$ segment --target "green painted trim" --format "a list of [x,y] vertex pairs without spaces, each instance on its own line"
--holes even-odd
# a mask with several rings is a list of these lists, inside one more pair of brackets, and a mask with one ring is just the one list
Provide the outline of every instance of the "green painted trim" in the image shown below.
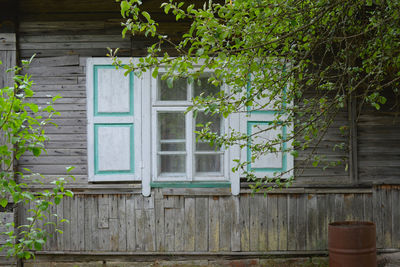
[[[134,150],[134,124],[128,123],[112,123],[108,124],[102,123],[98,123],[100,124],[94,124],[94,171],[95,175],[101,175],[122,174],[133,174],[135,173],[134,164],[134,157],[135,159]],[[99,171],[98,166],[99,159],[98,158],[98,128],[101,127],[129,127],[130,133],[130,147],[131,155],[130,170],[123,170],[117,171],[119,170],[105,171]]]
[[[257,172],[282,172],[287,171],[287,152],[283,152],[282,159],[282,167],[280,168],[252,168],[251,165],[251,153],[250,149],[251,141],[250,139],[247,146],[247,161],[250,162],[247,166],[247,170],[248,172],[252,171]],[[272,121],[248,121],[247,124],[247,134],[249,137],[252,133],[252,126],[257,125],[263,125],[267,124],[269,125],[273,123]],[[282,133],[283,139],[284,141],[287,137],[287,131],[286,126],[285,124],[282,128]],[[283,151],[287,151],[287,142],[283,142]]]
[[151,182],[151,187],[156,188],[229,188],[231,187],[231,183],[227,182]]
[[115,69],[115,66],[111,65],[94,65],[93,68],[93,79],[94,101],[93,105],[94,111],[94,116],[133,116],[134,112],[134,76],[132,72],[128,74],[129,76],[129,86],[130,84],[129,93],[130,108],[129,112],[98,112],[98,70],[101,69]]

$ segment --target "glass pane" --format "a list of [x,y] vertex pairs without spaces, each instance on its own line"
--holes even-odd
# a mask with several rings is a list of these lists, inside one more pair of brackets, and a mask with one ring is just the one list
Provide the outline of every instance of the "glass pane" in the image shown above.
[[196,160],[196,172],[221,172],[221,155],[196,155],[195,162]]
[[187,79],[178,79],[174,80],[172,89],[171,87],[170,89],[167,84],[167,80],[162,80],[161,78],[162,74],[158,76],[158,80],[157,84],[158,88],[158,100],[167,101],[183,100],[187,100]]
[[161,151],[185,151],[185,142],[181,142],[179,143],[161,143]]
[[[197,114],[196,121],[196,131],[200,131],[202,127],[198,127],[197,124],[201,124],[205,125],[209,122],[211,122],[210,129],[212,132],[216,132],[217,134],[221,134],[221,128],[222,120],[220,116],[216,114],[213,115],[209,114],[205,114],[204,112],[200,112]],[[215,151],[219,150],[219,148],[215,146],[211,146],[207,143],[203,141],[200,140],[196,142],[196,150],[199,151]]]
[[204,77],[202,77],[198,79],[200,81],[200,85],[197,80],[194,83],[194,96],[199,96],[202,92],[204,97],[211,94],[214,94],[220,91],[220,87],[217,87],[209,83],[208,82],[208,76]]
[[158,112],[159,135],[161,140],[172,139],[185,139],[185,116],[183,112],[160,112],[159,114]]
[[184,173],[186,168],[186,156],[184,155],[161,155],[160,158],[160,172],[163,173]]

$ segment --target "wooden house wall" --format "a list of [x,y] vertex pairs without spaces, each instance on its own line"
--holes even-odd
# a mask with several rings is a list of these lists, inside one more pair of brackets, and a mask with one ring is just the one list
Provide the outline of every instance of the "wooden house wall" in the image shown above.
[[[258,194],[252,195],[244,187],[239,197],[231,196],[229,191],[217,189],[198,190],[192,189],[153,189],[151,197],[145,198],[140,193],[140,185],[112,184],[91,184],[87,182],[86,112],[85,63],[87,57],[104,57],[108,51],[104,47],[121,48],[119,56],[141,56],[146,41],[140,38],[120,39],[118,7],[102,3],[96,8],[97,0],[78,1],[59,2],[51,10],[52,1],[20,0],[21,10],[18,32],[18,50],[20,58],[29,58],[36,52],[36,58],[29,71],[36,83],[34,101],[43,105],[50,99],[48,95],[60,94],[63,98],[57,101],[55,108],[62,113],[55,120],[59,127],[48,127],[46,132],[50,140],[47,144],[47,154],[37,158],[29,155],[22,157],[18,163],[19,169],[28,168],[35,172],[40,172],[50,180],[65,173],[65,166],[76,166],[72,173],[77,178],[69,184],[75,193],[74,199],[64,199],[63,204],[53,209],[59,216],[70,219],[71,223],[63,226],[64,234],[55,236],[49,239],[45,249],[51,252],[64,251],[158,252],[162,253],[177,252],[203,253],[226,252],[307,251],[325,251],[327,243],[327,226],[329,222],[341,220],[374,220],[377,224],[378,248],[400,248],[400,214],[396,204],[399,200],[399,188],[372,186],[390,176],[393,183],[398,183],[398,146],[398,124],[390,124],[388,112],[378,115],[362,114],[357,120],[351,105],[338,115],[333,128],[329,131],[317,153],[327,155],[330,160],[343,159],[345,164],[324,171],[320,168],[306,167],[303,173],[297,177],[296,185],[291,189],[268,195]],[[332,151],[333,145],[338,141],[347,143],[346,149]],[[342,136],[337,129],[346,124],[352,133]],[[307,155],[308,151],[301,153],[295,164],[298,168]],[[28,206],[19,212],[24,223],[28,215]],[[390,132],[386,139],[381,140],[381,134]],[[365,183],[366,188],[357,188],[360,182]],[[384,159],[380,158],[376,151],[384,153]],[[97,10],[89,13],[88,6]],[[168,30],[176,30],[175,25]]]
[[[107,53],[106,46],[113,49],[120,48],[119,56],[140,56],[143,52],[143,40],[139,37],[124,39],[120,38],[120,27],[117,19],[85,21],[43,21],[31,14],[26,17],[22,16],[19,25],[19,51],[21,58],[27,59],[36,53],[34,62],[28,70],[36,84],[35,89],[36,93],[34,102],[45,105],[51,97],[57,94],[64,97],[57,101],[54,107],[61,112],[61,116],[56,117],[55,122],[60,126],[56,127],[49,126],[46,131],[50,140],[47,144],[48,153],[38,158],[29,155],[22,158],[19,163],[20,169],[27,168],[51,178],[65,173],[65,166],[74,165],[75,169],[72,173],[76,178],[75,184],[87,185],[86,125],[87,121],[86,114],[85,62],[87,57],[105,57]],[[339,126],[348,125],[348,114],[346,109],[337,114],[333,127],[328,131],[315,154],[327,155],[326,161],[333,161],[342,160],[343,164],[336,167],[330,167],[324,171],[320,168],[311,167],[310,161],[304,164],[314,147],[301,152],[299,157],[295,161],[295,168],[303,170],[297,173],[297,183],[304,184],[342,184],[350,181],[349,174],[344,165],[348,164],[349,154],[348,148],[333,150],[334,145],[339,142],[349,143],[349,134],[342,135],[339,130]]]

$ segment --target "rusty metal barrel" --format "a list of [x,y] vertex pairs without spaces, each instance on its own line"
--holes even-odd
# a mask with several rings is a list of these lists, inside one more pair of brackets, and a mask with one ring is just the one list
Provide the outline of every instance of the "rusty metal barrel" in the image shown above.
[[329,224],[328,233],[329,267],[377,267],[376,246],[376,225],[372,222],[348,221],[344,221],[342,222],[334,222]]

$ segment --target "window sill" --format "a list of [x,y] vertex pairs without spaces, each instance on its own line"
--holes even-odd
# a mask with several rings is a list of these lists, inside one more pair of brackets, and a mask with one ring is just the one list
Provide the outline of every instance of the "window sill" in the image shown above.
[[195,181],[197,182],[152,182],[151,185],[152,188],[230,188],[232,183],[228,182],[211,182],[209,181],[205,182],[201,182]]

